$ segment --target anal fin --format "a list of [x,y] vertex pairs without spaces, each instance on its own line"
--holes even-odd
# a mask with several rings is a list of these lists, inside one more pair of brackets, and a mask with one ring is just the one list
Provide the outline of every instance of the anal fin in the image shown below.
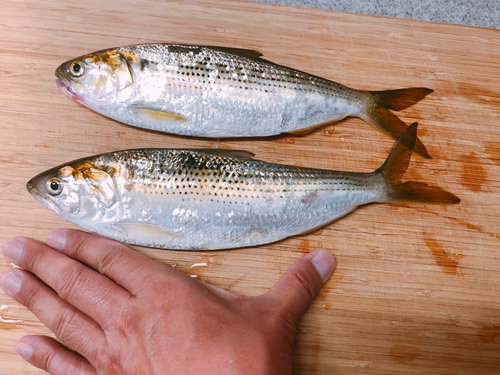
[[296,135],[303,135],[311,132],[317,129],[325,126],[330,125],[344,118],[348,115],[344,114],[340,114],[340,115],[335,118],[335,119],[316,124],[306,127],[289,131],[289,133]]

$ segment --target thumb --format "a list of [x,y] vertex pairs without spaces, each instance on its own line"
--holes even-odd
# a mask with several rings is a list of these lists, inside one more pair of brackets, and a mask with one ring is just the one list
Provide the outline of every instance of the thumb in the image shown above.
[[270,291],[265,295],[266,299],[272,300],[274,304],[278,303],[278,308],[281,316],[292,323],[294,328],[300,318],[312,302],[332,273],[335,267],[335,260],[333,255],[329,252],[325,250],[318,250],[308,254],[295,262],[285,273]]

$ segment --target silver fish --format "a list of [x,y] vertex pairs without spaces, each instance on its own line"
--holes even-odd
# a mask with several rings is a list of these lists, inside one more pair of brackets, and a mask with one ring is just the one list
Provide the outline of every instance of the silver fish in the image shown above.
[[113,152],[78,160],[49,170],[35,177],[27,183],[27,189],[39,201],[63,217],[90,231],[123,242],[152,247],[172,249],[222,249],[252,246],[276,241],[291,236],[313,231],[351,212],[358,206],[373,202],[394,202],[459,203],[458,197],[437,187],[414,181],[402,183],[401,178],[408,165],[416,137],[414,123],[402,136],[383,165],[373,173],[355,173],[306,168],[267,163],[252,159],[253,154],[244,151],[222,150],[141,149]]
[[[57,83],[63,92],[80,103],[103,115],[124,123],[144,128],[183,135],[217,138],[230,137],[258,137],[289,133],[301,134],[349,116],[358,117],[397,140],[407,127],[391,110],[402,110],[416,103],[433,91],[426,88],[414,88],[384,91],[359,91],[319,77],[270,62],[261,58],[262,54],[256,51],[231,48],[167,44],[142,44],[109,49],[87,54],[63,63],[56,71]],[[414,151],[427,158],[431,158],[421,141],[417,138]]]

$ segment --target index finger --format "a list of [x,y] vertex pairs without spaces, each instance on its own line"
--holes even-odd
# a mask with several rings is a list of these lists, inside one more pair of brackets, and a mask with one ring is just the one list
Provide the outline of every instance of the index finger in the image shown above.
[[59,298],[67,302],[78,310],[92,318],[97,324],[103,327],[109,319],[110,314],[123,306],[131,297],[130,293],[112,281],[79,262],[40,242],[33,239],[22,237],[15,237],[6,241],[3,245],[3,251],[4,257],[13,262],[27,271],[32,273],[58,294]]
[[158,271],[162,273],[168,272],[167,267],[142,254],[136,252],[126,246],[112,240],[105,239],[82,231],[70,229],[58,229],[53,231],[47,236],[46,243],[50,246],[62,252],[67,255],[84,263],[111,279],[134,295],[135,295],[147,286],[149,278]]

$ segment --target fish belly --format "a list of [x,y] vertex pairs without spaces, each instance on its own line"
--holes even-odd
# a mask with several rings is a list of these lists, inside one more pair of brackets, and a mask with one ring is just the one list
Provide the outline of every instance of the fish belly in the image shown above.
[[[217,138],[224,137],[249,137],[268,136],[295,131],[338,120],[350,115],[359,115],[361,111],[359,104],[343,97],[316,92],[304,92],[292,87],[268,90],[257,84],[242,83],[235,85],[216,80],[208,82],[198,80],[180,81],[170,76],[159,79],[145,79],[138,82],[134,98],[111,109],[111,113],[102,113],[119,121],[145,128],[183,135]],[[162,80],[169,84],[159,84]]]
[[278,190],[268,192],[259,198],[239,197],[231,192],[216,196],[192,193],[175,195],[134,193],[123,198],[130,203],[119,220],[89,229],[108,237],[127,243],[159,248],[192,250],[203,249],[224,249],[251,246],[274,242],[287,237],[311,231],[347,214],[360,205],[378,200],[380,193],[364,190],[339,190],[338,184],[317,189],[303,188],[284,198]]

